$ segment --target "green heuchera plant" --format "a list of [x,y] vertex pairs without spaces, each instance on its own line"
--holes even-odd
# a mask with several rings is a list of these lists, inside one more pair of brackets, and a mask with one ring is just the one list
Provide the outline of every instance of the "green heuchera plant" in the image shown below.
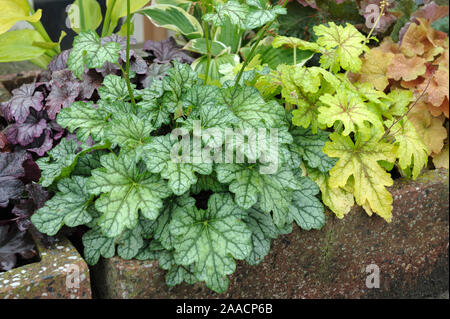
[[[99,91],[100,99],[95,102],[76,102],[61,111],[57,118],[58,124],[76,134],[77,140],[64,140],[38,162],[42,172],[41,184],[55,191],[55,196],[33,215],[32,221],[39,231],[54,235],[64,224],[71,227],[86,225],[91,228],[83,237],[85,259],[92,265],[101,257],[112,257],[117,253],[121,258],[158,259],[162,268],[167,269],[167,284],[173,285],[185,282],[205,281],[208,287],[218,292],[225,291],[229,282],[226,276],[235,271],[235,259],[244,260],[251,264],[258,264],[270,250],[270,240],[282,233],[290,233],[294,221],[304,229],[320,229],[325,222],[324,209],[317,197],[320,189],[307,177],[303,176],[299,164],[303,159],[312,158],[319,170],[326,172],[328,159],[321,149],[328,135],[324,131],[319,139],[311,137],[311,129],[292,128],[286,110],[276,100],[265,100],[255,88],[230,81],[221,87],[205,85],[191,66],[175,62],[163,80],[154,80],[149,88],[138,90],[123,77],[112,75],[106,77]],[[195,124],[200,122],[200,128],[233,129],[237,137],[244,136],[247,129],[277,129],[278,136],[275,141],[279,150],[256,156],[247,149],[236,149],[245,159],[242,163],[197,161],[193,158],[185,162],[173,161],[173,154],[178,154],[176,146],[178,139],[171,138],[172,129],[184,130],[183,137],[197,134]],[[101,44],[96,33],[90,32],[78,35],[67,63],[76,76],[81,76],[84,69],[98,67],[104,63],[117,61],[120,47],[117,43]],[[215,136],[201,136],[202,147],[210,146],[214,152],[227,149],[226,140]],[[263,169],[275,163],[276,167],[272,174],[263,174]],[[294,142],[305,147],[302,154],[291,147]],[[249,81],[256,74],[250,71],[243,77]],[[194,138],[187,147],[196,147]],[[266,143],[265,136],[257,142]]]

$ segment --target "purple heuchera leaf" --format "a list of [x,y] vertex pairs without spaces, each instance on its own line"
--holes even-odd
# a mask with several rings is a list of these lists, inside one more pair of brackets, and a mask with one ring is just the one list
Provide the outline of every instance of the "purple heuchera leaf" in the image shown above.
[[181,50],[181,46],[178,45],[173,37],[169,37],[171,38],[158,42],[150,40],[144,43],[144,50],[150,52],[154,57],[153,62],[164,64],[170,62],[175,59],[181,63],[192,63],[194,60],[194,58],[187,54],[187,51]]
[[78,96],[80,92],[80,83],[74,79],[73,73],[69,70],[63,70],[61,71],[57,71],[53,73],[53,80],[50,82],[51,88],[50,94],[48,95],[46,103],[46,108],[49,118],[53,120],[57,117],[56,116],[62,108],[68,107],[75,101]]
[[40,113],[44,112],[37,112],[32,109],[30,114],[24,123],[15,123],[11,125],[5,130],[5,134],[9,142],[13,144],[19,144],[25,146],[33,142],[33,140],[41,135],[47,126],[47,122]]
[[60,71],[68,68],[67,64],[67,60],[70,54],[71,50],[64,50],[58,55],[53,58],[50,62],[47,67],[47,70],[51,72],[52,73],[56,71]]
[[102,76],[93,70],[89,70],[88,72],[83,75],[83,80],[80,84],[80,98],[83,99],[91,99],[92,96],[95,90],[96,89],[101,86],[101,85],[103,81],[103,76]]
[[25,175],[25,170],[23,166],[23,163],[25,160],[30,158],[30,155],[23,151],[18,152],[10,153],[0,153],[0,207],[6,207],[11,199],[18,199],[22,195],[24,188],[23,182],[19,179]]
[[46,129],[42,135],[39,138],[35,139],[33,143],[27,146],[27,150],[35,153],[39,156],[44,156],[46,152],[52,149],[53,145],[53,141],[50,135],[51,135],[51,131],[47,129]]
[[30,84],[24,84],[19,88],[12,91],[13,96],[7,104],[2,106],[2,113],[5,118],[10,122],[14,119],[19,123],[24,123],[30,113],[30,108],[33,108],[37,111],[41,111],[43,107],[42,102],[44,98],[42,92],[36,91],[35,93],[36,86],[35,82]]
[[36,253],[33,249],[35,244],[26,236],[26,232],[21,232],[15,227],[10,227],[9,225],[0,226],[0,270],[5,271],[12,269],[16,265],[17,259],[17,255],[21,255],[23,257],[28,259],[34,256]]
[[12,213],[17,216],[14,220],[15,220],[18,227],[20,231],[26,231],[31,224],[30,218],[33,213],[44,206],[46,201],[50,198],[50,193],[43,189],[41,185],[32,183],[25,186],[25,188],[28,193],[28,198],[20,201],[12,210]]
[[168,70],[171,68],[171,64],[160,64],[155,63],[151,64],[146,73],[145,77],[142,81],[143,87],[145,88],[150,87],[151,83],[155,80],[161,79],[166,75]]

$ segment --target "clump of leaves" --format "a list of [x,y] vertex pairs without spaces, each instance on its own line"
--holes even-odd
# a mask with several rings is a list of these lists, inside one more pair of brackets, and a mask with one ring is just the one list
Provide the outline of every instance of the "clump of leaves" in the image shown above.
[[[387,36],[391,37],[397,42],[413,20],[417,18],[426,18],[433,22],[434,27],[442,31],[448,30],[448,0],[441,0],[435,1],[401,0],[397,1],[389,0],[327,0],[323,1],[307,0],[298,0],[288,6],[289,12],[288,16],[280,22],[280,35],[295,36],[307,40],[314,39],[313,27],[320,24],[328,21],[332,21],[338,24],[342,24],[348,22],[354,24],[357,28],[363,32],[368,32],[374,26],[373,32],[380,38]],[[383,10],[383,15],[380,15]]]
[[[130,85],[136,104],[131,100],[125,78],[109,74],[98,89],[100,98],[96,103],[79,101],[61,110],[56,119],[58,124],[75,134],[80,145],[74,140],[64,140],[38,162],[42,172],[41,184],[55,190],[55,194],[31,219],[39,231],[50,235],[55,234],[64,225],[72,227],[86,224],[90,229],[83,237],[84,255],[89,264],[95,264],[101,256],[108,258],[118,254],[121,258],[158,259],[162,268],[168,270],[166,281],[171,286],[184,282],[204,281],[208,287],[218,292],[224,292],[228,285],[227,276],[235,271],[236,259],[256,264],[262,261],[269,251],[271,239],[282,233],[290,233],[294,221],[303,229],[320,229],[325,221],[324,209],[317,197],[320,188],[307,177],[302,176],[301,161],[307,158],[319,169],[326,170],[328,159],[318,145],[324,145],[326,133],[319,139],[309,139],[311,131],[292,128],[283,107],[274,100],[266,101],[255,88],[231,80],[221,87],[207,85],[189,65],[174,61],[166,76],[154,79],[149,87],[140,89]],[[237,140],[245,140],[248,130],[278,130],[278,135],[269,139],[279,146],[278,150],[269,148],[256,153],[237,144],[234,151],[243,161],[225,161],[221,156],[230,145],[224,133],[229,127]],[[106,54],[91,56],[86,46],[91,45],[98,49],[98,39],[90,38],[91,43],[76,41],[68,63],[75,74],[83,74],[85,66],[97,68],[118,55],[119,46],[109,45]],[[182,148],[170,132],[176,128],[183,140],[190,139]],[[201,130],[216,129],[215,134],[198,138],[198,124]],[[200,146],[209,150],[199,156],[189,151]],[[269,143],[268,134],[257,137],[260,144]],[[78,39],[87,39],[87,35],[81,33]],[[272,175],[263,172],[274,167]],[[188,161],[179,161],[177,154]],[[82,49],[88,54],[79,55]]]
[[36,255],[36,251],[34,249],[34,243],[27,237],[25,232],[19,231],[16,227],[7,225],[0,225],[0,271],[7,271],[13,268],[17,263],[19,257],[26,259],[30,259]]
[[421,99],[409,113],[408,117],[414,126],[427,147],[432,152],[431,156],[438,159],[432,161],[436,167],[448,167],[448,158],[440,156],[440,152],[448,148],[448,133],[444,126],[449,116],[449,67],[448,63],[449,41],[446,33],[435,30],[431,25],[431,21],[424,18],[417,18],[416,22],[410,24],[402,39],[400,44],[394,43],[390,38],[386,38],[379,47],[373,49],[365,55],[360,73],[354,77],[362,82],[372,83],[377,89],[391,91],[401,87],[413,91],[414,97]]
[[[282,65],[268,74],[258,76],[255,85],[265,96],[279,94],[287,109],[292,110],[292,123],[304,130],[309,130],[312,138],[303,140],[299,145],[298,152],[308,154],[308,148],[317,150],[316,154],[305,158],[304,164],[308,175],[321,189],[323,202],[340,218],[349,212],[354,202],[363,207],[370,216],[374,212],[387,221],[392,221],[392,196],[386,188],[394,183],[388,171],[396,166],[408,175],[415,179],[426,165],[430,151],[422,141],[412,122],[404,116],[412,100],[412,92],[394,87],[388,95],[378,90],[370,83],[351,83],[347,76],[349,72],[359,72],[362,66],[360,55],[366,52],[372,53],[366,45],[368,40],[353,25],[340,26],[330,22],[328,26],[322,25],[314,27],[317,42],[308,42],[298,39],[278,36],[274,41],[275,45],[295,46],[314,51],[320,55],[320,66]],[[327,128],[332,128],[334,132],[328,137]]]

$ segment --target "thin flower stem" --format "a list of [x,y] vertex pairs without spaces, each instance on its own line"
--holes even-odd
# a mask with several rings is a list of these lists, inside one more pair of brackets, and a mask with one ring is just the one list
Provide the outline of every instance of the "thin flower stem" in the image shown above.
[[400,121],[410,113],[410,112],[417,104],[422,98],[425,94],[428,89],[430,84],[433,77],[434,71],[430,76],[430,77],[426,86],[420,95],[415,101],[411,107],[400,117],[391,124],[389,128],[385,131],[384,135],[381,137],[379,141],[380,141],[386,138],[389,134],[392,128]]

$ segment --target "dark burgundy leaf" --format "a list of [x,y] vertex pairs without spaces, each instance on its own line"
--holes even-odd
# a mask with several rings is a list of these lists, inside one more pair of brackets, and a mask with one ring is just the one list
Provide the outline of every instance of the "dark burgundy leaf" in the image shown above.
[[44,156],[46,152],[52,149],[53,145],[53,141],[51,137],[50,136],[50,130],[46,129],[42,135],[39,138],[35,139],[33,143],[27,146],[28,151],[36,153],[39,156]]
[[95,90],[96,89],[101,86],[104,77],[93,70],[89,70],[88,72],[83,75],[83,80],[81,83],[81,87],[80,98],[83,99],[91,99],[92,96]]
[[35,209],[34,202],[30,199],[23,199],[17,204],[15,206],[12,210],[12,213],[18,217],[14,219],[19,230],[23,232],[23,231],[27,230],[31,223],[30,218],[33,213],[34,213]]
[[153,63],[149,67],[143,80],[142,81],[143,87],[146,88],[150,86],[153,80],[161,79],[166,75],[168,70],[171,68],[171,64],[161,64]]
[[17,259],[18,254],[24,257],[29,258],[35,255],[34,249],[34,243],[26,236],[26,232],[22,232],[18,231],[17,227],[11,227],[6,225],[4,226],[0,226],[0,270],[5,271],[12,269],[16,265]]
[[144,43],[144,50],[150,52],[154,57],[153,62],[160,63],[168,63],[173,60],[177,60],[181,63],[192,63],[195,59],[189,55],[188,55],[187,51],[181,50],[181,46],[178,45],[173,37],[159,42],[150,40]]
[[30,114],[24,123],[15,123],[11,125],[5,130],[5,134],[9,142],[13,144],[19,144],[25,146],[33,142],[33,140],[41,135],[47,126],[47,122],[40,113],[43,112],[38,112],[31,110]]
[[130,70],[135,72],[138,74],[146,74],[148,69],[147,62],[141,57],[137,55],[134,55],[130,60]]
[[45,203],[50,197],[50,193],[43,188],[40,184],[33,183],[25,185],[25,188],[28,193],[29,198],[33,200],[34,204],[36,210],[42,208],[45,204]]
[[24,186],[20,178],[25,175],[25,170],[22,164],[26,160],[30,158],[30,155],[23,151],[18,152],[10,153],[0,153],[0,207],[6,207],[10,200],[19,198],[23,194]]
[[47,112],[50,119],[54,120],[61,109],[62,108],[69,107],[75,100],[78,96],[80,92],[80,84],[74,77],[70,70],[63,70],[61,71],[57,71],[53,73],[53,79],[50,84],[51,84],[51,92],[47,98],[46,107]]
[[35,161],[31,158],[28,159],[23,162],[23,166],[25,170],[25,176],[21,178],[22,181],[25,185],[32,182],[38,182],[41,176],[41,171],[39,167]]
[[67,60],[70,54],[70,50],[65,50],[60,53],[60,54],[53,58],[51,62],[48,64],[47,69],[51,72],[59,71],[62,70],[67,69]]
[[12,121],[14,119],[19,123],[25,122],[30,112],[30,108],[33,108],[37,111],[41,111],[43,107],[42,102],[44,98],[43,93],[38,91],[34,92],[36,87],[35,82],[30,84],[24,84],[19,88],[12,91],[13,96],[10,100],[6,105],[6,107],[2,107],[2,112],[4,116],[8,121]]

